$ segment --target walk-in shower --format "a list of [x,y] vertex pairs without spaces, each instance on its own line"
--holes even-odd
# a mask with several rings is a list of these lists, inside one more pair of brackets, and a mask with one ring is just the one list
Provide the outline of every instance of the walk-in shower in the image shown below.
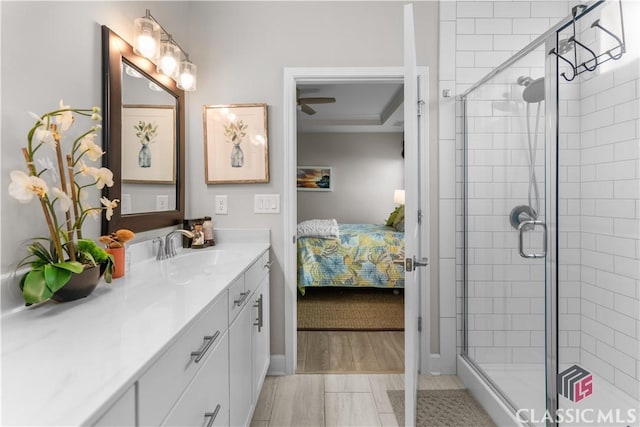
[[640,4],[614,0],[574,7],[571,15],[462,94],[464,154],[464,321],[461,365],[472,373],[480,385],[466,384],[472,390],[490,390],[497,397],[495,407],[509,408],[513,418],[530,425],[596,425],[617,426],[640,425],[640,113],[640,47],[625,44],[623,18],[640,15]]

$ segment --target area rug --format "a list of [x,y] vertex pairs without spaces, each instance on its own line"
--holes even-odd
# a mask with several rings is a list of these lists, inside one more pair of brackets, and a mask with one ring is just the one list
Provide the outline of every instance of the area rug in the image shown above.
[[[443,390],[418,390],[416,427],[495,427],[496,425],[485,411],[466,389],[445,389]],[[388,395],[399,425],[404,425],[404,390],[388,390]]]
[[381,289],[307,288],[305,296],[298,296],[297,311],[298,330],[304,331],[323,330],[353,330],[376,331],[391,331],[404,330],[404,299],[402,291],[395,295],[391,289]]

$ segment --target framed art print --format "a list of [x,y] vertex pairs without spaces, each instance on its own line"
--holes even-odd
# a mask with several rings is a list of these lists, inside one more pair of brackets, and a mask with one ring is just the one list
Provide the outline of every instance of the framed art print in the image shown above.
[[269,181],[268,141],[267,118],[267,104],[234,104],[230,105],[205,105],[203,109],[205,156],[205,180],[207,184],[254,183],[265,183]]
[[121,176],[122,182],[135,183],[175,183],[176,166],[176,149],[175,108],[171,106],[145,105],[122,105],[122,167]]

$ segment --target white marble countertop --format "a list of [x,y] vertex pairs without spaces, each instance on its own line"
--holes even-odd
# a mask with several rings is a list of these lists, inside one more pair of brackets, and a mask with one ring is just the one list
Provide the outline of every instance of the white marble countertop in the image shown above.
[[223,243],[211,248],[190,251],[201,253],[211,250],[234,251],[233,260],[217,265],[213,268],[197,271],[187,280],[188,272],[177,276],[167,261],[148,259],[135,263],[125,276],[107,284],[102,280],[94,292],[86,298],[68,303],[45,302],[40,305],[13,310],[2,315],[2,425],[21,425],[40,426],[59,425],[70,426],[93,424],[101,412],[112,405],[120,393],[129,388],[135,381],[200,313],[213,302],[230,283],[241,274],[269,247],[268,243],[245,242],[241,243]]

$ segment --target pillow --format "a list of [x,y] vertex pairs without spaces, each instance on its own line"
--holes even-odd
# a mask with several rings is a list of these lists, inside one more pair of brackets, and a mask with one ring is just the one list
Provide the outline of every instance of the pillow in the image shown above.
[[398,231],[404,231],[404,216],[405,218],[404,211],[404,205],[401,205],[398,210],[396,217],[393,222],[392,226]]
[[297,233],[298,237],[311,237],[331,239],[338,238],[339,236],[339,227],[336,219],[331,219],[327,220],[323,219],[314,219],[310,220],[304,221],[297,225]]
[[395,220],[401,207],[402,206],[398,206],[391,212],[388,218],[385,223],[386,226],[392,227]]

